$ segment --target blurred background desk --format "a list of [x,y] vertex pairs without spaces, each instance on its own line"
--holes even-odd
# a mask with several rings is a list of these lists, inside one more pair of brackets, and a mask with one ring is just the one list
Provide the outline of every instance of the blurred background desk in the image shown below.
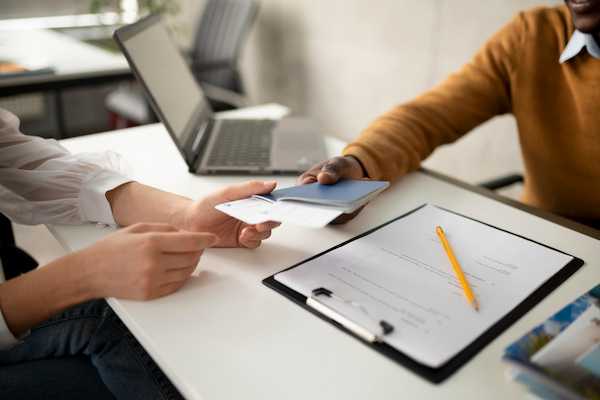
[[64,34],[48,29],[26,29],[22,30],[0,30],[0,59],[49,67],[53,69],[53,73],[22,73],[0,77],[0,95],[5,96],[28,92],[61,89],[77,86],[117,81],[133,78],[128,65],[123,56],[86,43]]
[[[347,224],[317,230],[291,225],[282,225],[257,249],[210,249],[205,252],[195,273],[181,290],[169,296],[148,302],[108,299],[110,304],[182,393],[189,399],[304,399],[318,398],[341,399],[525,399],[527,390],[504,377],[506,366],[501,360],[505,347],[578,296],[600,282],[600,244],[597,239],[536,215],[525,207],[488,193],[424,171],[418,171],[403,178],[373,200],[358,217]],[[580,257],[587,263],[583,267],[439,386],[429,383],[263,285],[263,279],[427,202],[458,212]],[[162,125],[154,124],[129,129],[63,140],[62,144],[74,152],[110,149],[123,154],[133,165],[137,180],[162,189],[195,198],[227,185],[251,179],[277,180],[279,188],[293,185],[295,177],[267,176],[199,176],[190,174]],[[111,228],[98,229],[92,224],[84,226],[49,226],[52,232],[68,251],[81,249],[115,230]],[[341,143],[332,140],[329,150],[337,154]]]
[[[52,112],[55,117],[56,132],[54,136],[58,138],[66,138],[67,132],[63,107],[62,91],[66,89],[103,85],[133,78],[126,60],[120,53],[112,52],[84,42],[59,32],[48,29],[11,29],[9,30],[0,30],[0,61],[10,61],[40,67],[51,68],[52,72],[42,73],[22,73],[0,76],[0,97],[22,95],[40,92],[48,92],[52,101]],[[27,110],[13,110],[21,118],[27,118]],[[101,110],[105,106],[100,104]]]

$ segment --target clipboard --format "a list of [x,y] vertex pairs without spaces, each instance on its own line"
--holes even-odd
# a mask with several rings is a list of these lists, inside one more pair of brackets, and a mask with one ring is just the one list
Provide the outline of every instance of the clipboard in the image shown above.
[[[278,281],[274,276],[298,267],[371,234],[392,223],[408,216],[426,206],[425,204],[405,214],[399,216],[385,223],[279,272],[263,280],[264,284],[320,318],[332,324],[344,332],[352,336],[365,345],[396,362],[421,377],[433,383],[440,383],[450,376],[477,354],[481,350],[538,303],[581,267],[585,263],[581,259],[526,238],[465,216],[448,210],[444,210],[457,215],[528,241],[543,247],[571,257],[573,259],[565,265],[540,286],[523,299],[517,305],[465,347],[441,366],[433,368],[417,361],[390,345],[382,341],[382,337],[393,330],[394,326],[386,326],[389,322],[378,320],[381,330],[379,334],[366,334],[360,327],[350,324],[334,310],[329,310],[325,307],[314,306],[320,296],[337,295],[325,287],[316,287],[311,296],[306,296]],[[351,303],[351,299],[336,298],[336,300]],[[371,317],[377,320],[377,315]],[[353,306],[359,307],[360,303]]]

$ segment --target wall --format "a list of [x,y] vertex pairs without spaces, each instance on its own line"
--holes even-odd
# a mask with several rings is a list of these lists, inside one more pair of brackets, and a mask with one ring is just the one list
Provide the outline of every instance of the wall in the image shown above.
[[[307,115],[320,119],[327,134],[351,141],[374,118],[397,104],[411,99],[433,86],[470,59],[487,38],[512,19],[517,12],[536,5],[554,6],[563,3],[559,0],[419,0],[262,0],[258,17],[248,39],[242,58],[242,68],[248,93],[255,104],[274,101],[290,106],[296,114]],[[454,144],[441,147],[425,162],[425,166],[474,183],[509,172],[522,169],[514,120],[511,116],[501,116],[490,121]],[[202,8],[202,2],[189,0],[183,5],[191,25]]]

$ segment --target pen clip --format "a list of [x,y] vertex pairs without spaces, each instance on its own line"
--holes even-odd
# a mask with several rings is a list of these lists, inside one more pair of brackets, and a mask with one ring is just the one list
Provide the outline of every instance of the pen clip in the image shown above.
[[[311,295],[306,300],[306,305],[312,308],[343,326],[361,338],[369,342],[382,342],[382,337],[393,331],[394,327],[385,321],[374,317],[361,305],[355,301],[345,299],[324,288],[319,288],[312,291]],[[370,331],[334,310],[316,298],[320,295],[324,295],[345,304],[351,305],[361,310],[366,315],[373,320],[378,323],[381,328],[380,333],[376,334]]]

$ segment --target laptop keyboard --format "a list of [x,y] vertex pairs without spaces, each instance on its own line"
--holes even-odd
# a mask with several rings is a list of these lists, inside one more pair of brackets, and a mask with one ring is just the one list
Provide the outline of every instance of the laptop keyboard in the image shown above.
[[277,121],[273,120],[223,120],[212,150],[207,162],[207,166],[215,167],[222,166],[257,166],[262,167],[271,165],[270,155],[272,131]]

